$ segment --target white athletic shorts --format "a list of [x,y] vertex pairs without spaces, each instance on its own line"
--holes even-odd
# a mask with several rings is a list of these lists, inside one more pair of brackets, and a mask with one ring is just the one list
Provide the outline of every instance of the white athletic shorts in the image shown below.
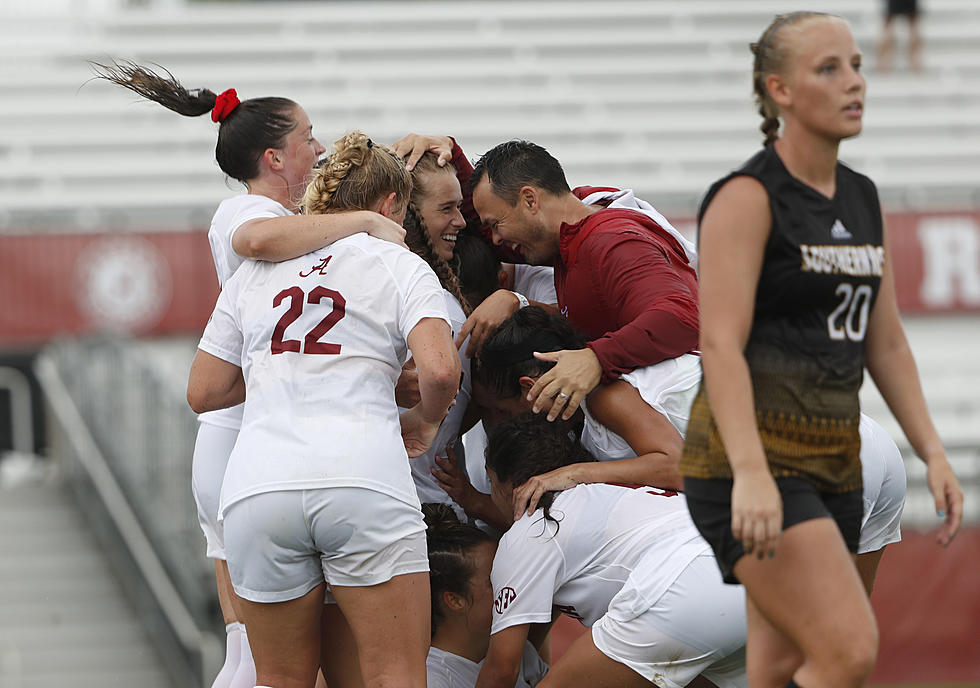
[[197,507],[199,523],[206,539],[206,557],[225,560],[226,558],[222,524],[218,520],[218,511],[221,486],[230,455],[235,445],[238,435],[238,430],[202,422],[199,426],[192,462],[192,492]]
[[745,656],[746,632],[745,595],[743,586],[724,584],[713,554],[707,553],[697,557],[660,598],[651,604],[642,597],[630,579],[611,601],[607,612],[592,627],[593,642],[598,649],[613,660],[625,665],[656,685],[665,688],[682,688],[701,673],[719,688],[747,688]]
[[862,447],[862,455],[867,451],[875,451],[879,454],[875,461],[862,461],[864,487],[863,492],[864,514],[857,553],[863,554],[880,550],[889,544],[901,541],[901,523],[906,497],[906,473],[903,458],[891,438],[869,437],[862,436],[862,442],[869,441],[877,444],[873,449]]
[[420,509],[383,493],[360,487],[333,487],[316,489],[276,491],[253,495],[231,505],[224,515],[224,533],[230,576],[235,592],[247,600],[267,603],[287,601],[301,597],[322,582],[342,586],[369,586],[383,583],[398,575],[429,571],[424,524]]

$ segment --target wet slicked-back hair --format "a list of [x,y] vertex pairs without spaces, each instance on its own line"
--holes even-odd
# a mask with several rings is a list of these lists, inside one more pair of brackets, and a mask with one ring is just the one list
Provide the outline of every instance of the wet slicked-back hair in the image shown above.
[[560,163],[544,148],[531,142],[522,140],[513,140],[497,145],[482,156],[476,164],[470,179],[470,189],[475,188],[485,175],[488,179],[492,192],[511,205],[516,205],[520,188],[526,186],[536,187],[555,195],[560,195],[571,191]]
[[487,533],[471,525],[460,523],[453,509],[446,504],[426,503],[421,506],[427,528],[426,535],[430,571],[429,576],[431,595],[431,631],[433,636],[445,617],[442,607],[443,593],[449,592],[470,598],[469,582],[475,572],[473,549],[483,543],[496,543],[495,539]]
[[472,371],[473,379],[484,386],[494,395],[502,399],[514,398],[523,392],[519,382],[522,376],[539,376],[554,366],[553,362],[538,360],[532,353],[585,348],[585,339],[573,329],[567,319],[551,313],[537,306],[528,306],[517,311],[497,327],[485,341],[478,356],[473,362]]
[[[579,441],[573,421],[548,421],[543,414],[525,413],[509,419],[489,430],[486,454],[486,465],[494,474],[500,483],[519,486],[530,478],[570,464],[596,461]],[[557,519],[551,516],[550,511],[556,492],[552,491],[544,494],[538,503],[546,519],[558,523]]]
[[[261,97],[243,100],[219,125],[215,156],[220,169],[228,176],[243,183],[258,176],[260,160],[265,150],[284,148],[286,136],[295,129],[298,123],[295,117],[297,103],[287,98],[275,97]],[[129,61],[119,61],[108,64],[91,63],[97,77],[124,87],[181,115],[195,117],[211,112],[216,102],[216,93],[204,88],[187,90],[167,69],[161,68],[161,73]]]

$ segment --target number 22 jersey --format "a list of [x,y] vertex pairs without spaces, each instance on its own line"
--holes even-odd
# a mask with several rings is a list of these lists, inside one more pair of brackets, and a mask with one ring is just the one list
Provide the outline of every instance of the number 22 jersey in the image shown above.
[[242,368],[246,383],[243,425],[226,472],[221,492],[220,514],[238,500],[261,492],[359,485],[419,505],[401,435],[393,388],[408,355],[407,336],[422,318],[448,320],[443,291],[433,271],[419,257],[397,245],[357,233],[308,255],[280,263],[248,261],[226,282],[198,348]]
[[[762,183],[769,196],[772,222],[756,293],[753,321],[744,354],[750,370],[759,430],[771,469],[775,477],[804,476],[824,491],[841,492],[861,488],[858,392],[863,378],[866,332],[884,269],[883,229],[878,194],[872,181],[838,162],[835,195],[830,199],[791,175],[771,146],[760,151],[740,169],[712,185],[702,203],[699,221],[718,190],[731,178],[747,174]],[[680,471],[686,476],[696,478],[730,478],[731,471],[702,385],[693,405]]]

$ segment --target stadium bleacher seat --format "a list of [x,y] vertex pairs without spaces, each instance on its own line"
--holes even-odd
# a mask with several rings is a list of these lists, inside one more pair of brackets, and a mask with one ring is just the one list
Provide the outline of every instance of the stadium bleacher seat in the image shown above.
[[[622,0],[602,3],[508,2],[373,2],[200,4],[162,3],[147,8],[91,3],[93,9],[56,16],[20,15],[0,28],[0,93],[0,231],[110,225],[129,229],[201,226],[219,201],[238,186],[222,177],[213,159],[214,129],[208,121],[182,118],[103,82],[86,83],[91,73],[85,61],[125,58],[164,65],[189,87],[236,88],[243,97],[281,93],[304,104],[325,144],[350,128],[361,128],[379,140],[393,140],[410,131],[453,133],[472,156],[507,138],[526,137],[549,147],[565,164],[571,182],[630,186],[671,216],[691,216],[705,185],[749,155],[761,141],[748,83],[749,42],[755,39],[774,13],[803,6],[797,2],[697,0],[683,2]],[[865,134],[842,147],[842,158],[876,178],[887,206],[910,209],[980,204],[980,7],[970,0],[932,0],[924,17],[925,69],[921,75],[870,73]],[[825,0],[820,8],[847,16],[873,69],[873,45],[881,26],[878,0]]]

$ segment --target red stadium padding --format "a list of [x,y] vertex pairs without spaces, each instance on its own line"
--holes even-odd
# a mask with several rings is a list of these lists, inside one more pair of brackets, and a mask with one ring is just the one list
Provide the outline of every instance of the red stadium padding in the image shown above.
[[870,683],[878,685],[955,682],[967,682],[980,686],[980,528],[974,527],[962,531],[946,550],[936,544],[933,534],[909,531],[903,533],[903,541],[887,548],[880,566],[872,600],[879,626],[880,638],[879,658]]
[[[199,334],[210,315],[218,289],[205,232],[168,233],[0,235],[0,344],[40,344],[54,336],[88,334],[106,330],[143,335],[176,334]],[[933,313],[980,312],[980,212],[965,213],[893,214],[887,215],[900,309],[907,313]]]
[[[869,685],[896,686],[945,684],[980,685],[980,527],[961,531],[951,546],[945,550],[937,545],[932,534],[909,531],[903,534],[903,541],[887,548],[880,567],[872,600],[879,626],[880,642],[878,661]],[[557,659],[585,630],[577,620],[562,616],[556,623],[552,635],[552,657]]]
[[172,233],[76,234],[0,237],[0,344],[39,344],[54,337],[114,332],[137,335],[190,334],[202,332],[218,295],[218,284],[205,231]]

